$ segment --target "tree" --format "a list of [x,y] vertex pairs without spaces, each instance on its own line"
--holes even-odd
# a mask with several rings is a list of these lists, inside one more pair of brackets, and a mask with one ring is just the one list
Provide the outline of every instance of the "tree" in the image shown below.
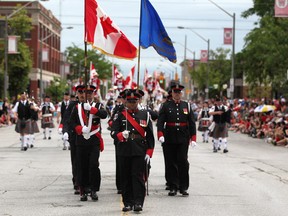
[[241,55],[241,62],[246,80],[254,90],[260,86],[264,86],[264,88],[272,84],[273,91],[277,93],[278,91],[283,92],[286,84],[284,80],[288,66],[287,60],[288,56],[288,40],[287,36],[288,22],[287,18],[274,18],[274,0],[254,0],[254,7],[242,12],[242,16],[246,18],[253,15],[258,15],[260,18],[258,23],[254,23],[257,25],[245,38],[245,46]]
[[[8,59],[9,59],[8,64],[9,87],[8,91],[10,96],[17,96],[18,93],[22,91],[26,91],[29,83],[29,79],[28,75],[32,68],[32,58],[31,53],[28,47],[25,42],[25,35],[31,31],[32,27],[31,23],[32,19],[27,15],[27,10],[23,9],[16,14],[8,20],[9,28],[9,35],[15,35],[19,36],[18,47],[18,54],[9,54]],[[3,65],[5,64],[0,64]]]
[[[67,57],[68,62],[70,62],[71,66],[71,70],[73,74],[71,75],[70,79],[78,79],[79,77],[83,77],[84,79],[85,69],[85,64],[84,57],[85,59],[85,54],[84,50],[80,48],[75,45],[72,46],[68,47],[67,47],[65,52]],[[100,54],[95,50],[88,50],[87,53],[87,57],[88,77],[89,75],[90,60],[94,65],[97,71],[100,79],[111,79],[112,75],[112,63],[105,58],[105,55],[101,54]]]
[[61,79],[56,77],[54,77],[49,86],[49,87],[46,88],[45,93],[50,96],[52,101],[57,102],[61,101],[63,97],[64,93],[69,91],[69,86],[66,81],[66,80]]

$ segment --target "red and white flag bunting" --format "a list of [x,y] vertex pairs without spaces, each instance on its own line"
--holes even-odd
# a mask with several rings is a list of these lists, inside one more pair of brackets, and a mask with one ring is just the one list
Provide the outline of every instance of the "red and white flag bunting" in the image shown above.
[[276,17],[288,17],[288,0],[275,0],[274,10],[275,16]]
[[200,56],[201,54],[200,58],[200,62],[207,63],[208,61],[208,51],[206,50],[201,50]]
[[96,76],[96,72],[97,73],[95,68],[92,62],[90,62],[90,80],[92,80],[94,76],[95,74]]
[[101,8],[98,3],[94,0],[85,0],[85,41],[90,44],[95,48],[105,54],[120,58],[130,59],[134,59],[137,55],[137,49],[129,40],[119,28],[111,19]]
[[134,77],[135,69],[136,66],[133,66],[130,71],[129,75],[127,76],[125,81],[126,85],[125,88],[132,88],[133,81]]
[[231,45],[233,40],[233,29],[231,28],[224,28],[224,44],[227,45]]

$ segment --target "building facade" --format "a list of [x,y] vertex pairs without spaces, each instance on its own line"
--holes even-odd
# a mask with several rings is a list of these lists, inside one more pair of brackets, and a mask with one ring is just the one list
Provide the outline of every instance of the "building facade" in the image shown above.
[[[30,5],[28,1],[24,2],[22,1],[0,1],[0,14],[3,19],[13,13],[17,7],[27,5],[23,9],[27,10],[29,16],[32,20],[32,29],[25,39],[26,43],[30,49],[33,62],[33,66],[29,74],[29,79],[30,81],[28,89],[29,95],[39,99],[40,95],[40,82],[42,81],[43,90],[42,99],[44,95],[45,89],[49,84],[51,80],[55,77],[61,77],[61,70],[60,72],[61,65],[63,65],[60,47],[61,43],[61,31],[62,29],[60,21],[53,15],[51,11],[46,9],[39,1],[31,1]],[[17,16],[17,12],[16,14],[13,16]]]

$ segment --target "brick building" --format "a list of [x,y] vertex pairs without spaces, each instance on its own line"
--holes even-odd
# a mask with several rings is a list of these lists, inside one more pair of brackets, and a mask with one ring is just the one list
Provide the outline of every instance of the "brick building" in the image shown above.
[[[27,4],[27,6],[25,6],[25,10],[27,10],[28,14],[32,19],[32,23],[33,27],[31,31],[27,36],[25,40],[30,49],[33,60],[33,66],[31,71],[29,74],[29,79],[30,81],[28,90],[31,96],[33,96],[38,99],[40,95],[40,86],[41,74],[42,72],[43,93],[43,97],[46,88],[51,80],[53,80],[53,77],[64,77],[60,69],[63,65],[62,57],[60,49],[61,37],[61,31],[62,29],[60,21],[53,15],[51,11],[46,9],[41,3],[40,1],[0,1],[0,11],[1,19],[5,21],[5,17],[11,15],[15,10],[17,5],[23,6]],[[41,60],[41,40],[42,42],[42,51],[49,55]],[[17,16],[17,12],[16,14],[13,16]]]

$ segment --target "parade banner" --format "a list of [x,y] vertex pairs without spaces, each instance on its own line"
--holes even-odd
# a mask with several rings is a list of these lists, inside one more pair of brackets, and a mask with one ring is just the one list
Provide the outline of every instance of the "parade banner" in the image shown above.
[[231,28],[224,28],[224,44],[227,45],[232,45],[233,37],[233,29]]
[[274,10],[275,16],[276,17],[288,17],[288,0],[275,0]]
[[42,48],[42,62],[49,62],[49,48]]
[[201,50],[200,57],[200,62],[205,63],[209,62],[208,61],[208,51],[206,50]]

